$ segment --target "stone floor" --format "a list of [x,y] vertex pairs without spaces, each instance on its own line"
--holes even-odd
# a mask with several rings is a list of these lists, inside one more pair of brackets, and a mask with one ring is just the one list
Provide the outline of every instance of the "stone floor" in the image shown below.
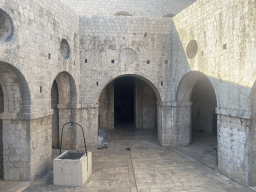
[[[53,183],[52,171],[44,177],[34,183],[24,191],[30,192],[39,191],[62,191],[69,192],[73,191],[82,192],[138,192],[168,192],[172,191],[205,192],[235,191],[240,192],[248,192],[253,190],[243,186],[223,175],[214,169],[216,161],[214,151],[214,141],[206,147],[201,147],[207,143],[200,144],[200,140],[193,142],[191,146],[178,148],[166,147],[161,147],[157,140],[157,132],[154,130],[137,130],[127,127],[109,132],[111,136],[108,149],[102,149],[93,151],[93,174],[84,187],[72,187],[54,186]],[[201,140],[205,140],[205,137],[210,137],[212,136],[203,134]],[[54,155],[58,155],[58,151],[54,151]],[[211,156],[213,159],[209,160]]]
[[195,130],[193,130],[192,133],[192,140],[190,145],[181,147],[177,147],[178,150],[203,163],[215,169],[217,169],[217,135],[208,134],[208,133]]
[[21,181],[23,182],[19,181],[15,182],[7,181],[0,180],[0,191],[3,192],[21,192],[23,191],[30,186],[31,182],[29,181]]

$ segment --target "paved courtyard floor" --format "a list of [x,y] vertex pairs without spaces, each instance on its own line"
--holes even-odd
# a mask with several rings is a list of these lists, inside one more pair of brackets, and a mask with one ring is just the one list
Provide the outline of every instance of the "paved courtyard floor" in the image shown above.
[[[52,170],[43,178],[38,180],[25,190],[27,192],[43,191],[80,192],[174,192],[178,191],[197,192],[219,192],[223,191],[236,192],[249,192],[253,190],[243,186],[223,175],[214,169],[216,166],[216,154],[214,138],[210,140],[204,137],[212,137],[208,135],[201,135],[201,141],[213,141],[208,143],[192,142],[191,146],[178,148],[166,147],[161,147],[157,140],[157,132],[154,130],[136,130],[130,127],[120,129],[116,129],[110,132],[111,137],[109,144],[109,148],[97,150],[92,152],[93,156],[93,174],[84,187],[73,187],[53,186]],[[58,155],[58,151],[54,150],[53,153],[54,157]]]

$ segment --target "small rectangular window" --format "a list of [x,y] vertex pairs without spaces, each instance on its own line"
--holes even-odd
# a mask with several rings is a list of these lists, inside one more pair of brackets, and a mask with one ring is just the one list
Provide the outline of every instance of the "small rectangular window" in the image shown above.
[[197,109],[197,119],[200,119],[200,109]]

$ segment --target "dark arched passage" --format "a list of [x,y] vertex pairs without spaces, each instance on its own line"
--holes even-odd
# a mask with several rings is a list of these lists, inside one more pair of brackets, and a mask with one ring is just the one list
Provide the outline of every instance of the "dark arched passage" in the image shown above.
[[143,129],[155,129],[157,126],[157,108],[156,103],[159,97],[155,92],[151,85],[145,80],[142,77],[138,78],[137,76],[129,75],[125,75],[116,78],[108,83],[103,90],[100,95],[99,100],[99,129],[104,127],[110,129],[117,128],[121,124],[127,124],[127,123],[136,128]]

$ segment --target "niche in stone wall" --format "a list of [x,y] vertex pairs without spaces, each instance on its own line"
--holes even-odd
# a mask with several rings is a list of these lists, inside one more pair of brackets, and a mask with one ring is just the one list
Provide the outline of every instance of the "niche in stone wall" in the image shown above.
[[133,49],[129,48],[124,48],[126,49],[122,49],[120,53],[120,58],[121,62],[125,63],[126,64],[132,64],[136,59],[136,53]]
[[187,57],[190,59],[192,59],[196,56],[198,49],[198,45],[196,40],[191,40],[187,46],[186,53],[187,53]]
[[0,41],[5,42],[10,41],[12,39],[14,31],[13,25],[11,20],[8,14],[1,9],[0,10]]
[[70,55],[70,47],[67,41],[68,40],[62,39],[61,43],[60,44],[61,55],[65,58],[63,59],[68,59]]

